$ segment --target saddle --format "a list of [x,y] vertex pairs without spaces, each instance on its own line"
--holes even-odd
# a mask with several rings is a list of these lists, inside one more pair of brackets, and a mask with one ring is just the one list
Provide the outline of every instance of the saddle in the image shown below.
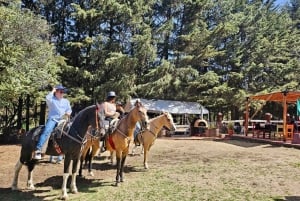
[[[59,121],[56,127],[54,128],[49,137],[42,148],[42,153],[45,153],[49,155],[59,155],[62,153],[60,147],[62,137],[64,132],[68,133],[72,123],[64,119],[60,121]],[[41,125],[37,127],[36,127],[34,131],[33,130],[32,140],[36,142],[38,141],[40,136],[42,132],[45,127],[45,125]]]
[[111,121],[107,120],[104,120],[104,124],[105,134],[103,138],[104,139],[106,138],[104,137],[110,134],[116,129],[119,122],[119,119],[112,119]]

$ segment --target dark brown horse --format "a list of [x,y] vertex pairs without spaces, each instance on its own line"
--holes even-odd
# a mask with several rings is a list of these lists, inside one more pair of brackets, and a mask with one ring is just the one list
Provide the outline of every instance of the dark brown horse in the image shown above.
[[[67,190],[66,186],[69,175],[69,170],[70,162],[73,161],[72,166],[72,178],[70,186],[71,193],[77,193],[78,191],[76,184],[76,176],[78,169],[78,165],[81,151],[86,141],[86,133],[89,126],[99,129],[100,121],[102,113],[99,105],[97,104],[86,108],[79,112],[74,118],[74,120],[68,130],[61,133],[63,133],[60,139],[55,139],[59,145],[60,149],[65,156],[64,164],[64,168],[62,188],[62,199],[67,199],[68,197]],[[31,189],[35,189],[32,176],[34,168],[38,161],[33,159],[35,144],[36,146],[37,140],[34,136],[38,128],[34,128],[27,132],[23,139],[20,157],[18,161],[15,166],[15,173],[12,185],[12,190],[18,189],[18,179],[19,173],[23,165],[27,166],[28,172],[27,188]],[[50,155],[56,155],[59,153],[56,152],[54,147],[50,145],[51,139],[47,148],[46,153]]]
[[107,137],[106,142],[107,150],[108,150],[112,153],[114,150],[116,153],[117,171],[116,176],[116,186],[117,186],[119,182],[123,182],[124,181],[123,172],[125,161],[128,154],[130,142],[132,141],[133,135],[134,130],[137,122],[141,122],[141,124],[144,128],[149,126],[149,121],[147,113],[147,109],[143,106],[141,102],[137,101],[134,108],[130,110],[130,112],[124,117],[120,120],[118,124],[116,129]]
[[[150,119],[150,129],[143,130],[142,132],[137,135],[135,140],[136,140],[141,144],[142,144],[144,151],[144,169],[148,169],[147,157],[150,150],[156,139],[158,134],[161,130],[164,127],[171,131],[175,131],[176,127],[173,121],[172,115],[170,113],[164,112],[164,113],[154,118]],[[133,155],[134,153],[134,149],[137,147],[135,146],[132,151]]]

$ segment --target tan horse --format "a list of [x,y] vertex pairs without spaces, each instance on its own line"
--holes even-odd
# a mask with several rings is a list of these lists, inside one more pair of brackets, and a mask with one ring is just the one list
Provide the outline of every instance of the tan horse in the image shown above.
[[[170,113],[164,112],[164,113],[154,118],[150,119],[150,129],[143,130],[143,131],[136,136],[136,140],[141,144],[143,145],[144,155],[144,169],[148,169],[147,157],[150,149],[154,143],[156,139],[158,134],[161,130],[164,127],[171,131],[175,131],[176,127],[173,121],[172,115]],[[132,151],[133,154],[134,152],[134,151],[137,146],[135,146]]]
[[141,122],[142,125],[145,129],[145,127],[149,127],[149,121],[147,113],[147,109],[143,106],[141,102],[137,100],[133,109],[131,109],[129,113],[119,121],[119,122],[116,129],[106,138],[106,144],[107,150],[111,152],[111,154],[114,150],[116,153],[117,170],[116,177],[116,186],[117,186],[119,182],[123,182],[124,181],[123,172],[125,161],[129,151],[129,147],[130,143],[132,140],[135,127],[137,122]]
[[95,134],[95,129],[94,129],[91,127],[90,126],[86,134],[86,138],[87,140],[85,145],[83,148],[82,153],[80,158],[79,175],[80,176],[82,176],[83,162],[88,163],[88,173],[90,176],[94,176],[94,174],[92,171],[92,165],[93,159],[98,153],[100,149],[100,138],[101,138],[104,131],[96,133]]

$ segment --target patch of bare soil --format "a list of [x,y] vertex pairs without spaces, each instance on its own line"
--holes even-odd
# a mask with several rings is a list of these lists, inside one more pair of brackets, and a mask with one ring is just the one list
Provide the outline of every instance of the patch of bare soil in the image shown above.
[[[232,182],[232,186],[236,185],[247,190],[251,194],[268,192],[270,194],[288,196],[293,200],[300,200],[300,150],[292,148],[279,147],[266,144],[253,143],[233,140],[216,141],[210,140],[193,140],[187,139],[175,140],[171,138],[162,138],[157,140],[151,149],[148,163],[150,167],[159,167],[183,164],[188,163],[192,164],[197,163],[204,168],[210,168],[204,175],[202,172],[196,182],[201,183],[201,185],[217,189],[224,185],[224,181]],[[46,156],[37,166],[34,171],[34,183],[38,189],[60,189],[61,185],[63,169],[63,164],[53,164],[48,162],[50,156]],[[14,167],[18,159],[21,146],[17,145],[0,145],[0,193],[9,191],[13,177]],[[100,157],[95,158],[94,163],[94,177],[88,176],[84,179],[79,179],[78,183],[81,182],[92,183],[93,179],[102,180],[114,181],[115,175],[115,167],[110,164],[107,152]],[[131,164],[126,168],[129,173],[125,176],[130,178],[130,167],[137,164],[143,167],[143,156],[129,156],[127,160],[126,164]],[[24,165],[20,173],[19,184],[21,191],[25,192],[26,185],[27,171]],[[169,177],[183,181],[188,179],[180,175],[169,175]],[[83,175],[87,175],[87,171],[85,168]],[[194,178],[189,178],[189,181]]]

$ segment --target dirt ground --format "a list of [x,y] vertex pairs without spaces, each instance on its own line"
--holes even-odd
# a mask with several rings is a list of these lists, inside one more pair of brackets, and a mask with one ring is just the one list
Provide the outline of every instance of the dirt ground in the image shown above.
[[[259,193],[267,192],[271,194],[290,197],[283,200],[300,200],[300,150],[293,148],[278,147],[265,144],[252,143],[243,141],[229,140],[220,141],[183,139],[177,140],[170,138],[159,138],[151,150],[149,160],[149,166],[159,168],[189,161],[189,163],[198,163],[202,166],[210,167],[212,169],[204,174],[200,175],[201,179],[197,181],[204,185],[210,184],[213,188],[217,189],[227,181],[246,189],[255,194],[256,190]],[[0,194],[9,192],[13,177],[14,167],[19,157],[20,145],[0,145]],[[48,162],[50,156],[46,156],[34,170],[34,182],[38,188],[55,188],[59,189],[61,185],[61,177],[63,169],[63,164],[53,164]],[[94,171],[95,175],[92,179],[97,179],[113,181],[115,174],[115,170],[109,163],[108,152],[101,157],[95,158]],[[26,191],[26,183],[27,171],[24,166],[20,172],[19,183],[20,191]],[[138,164],[142,166],[143,156],[129,156],[127,160],[127,164]],[[170,175],[179,179],[184,175]],[[131,177],[129,173],[126,177]],[[86,174],[86,169],[83,173]]]

